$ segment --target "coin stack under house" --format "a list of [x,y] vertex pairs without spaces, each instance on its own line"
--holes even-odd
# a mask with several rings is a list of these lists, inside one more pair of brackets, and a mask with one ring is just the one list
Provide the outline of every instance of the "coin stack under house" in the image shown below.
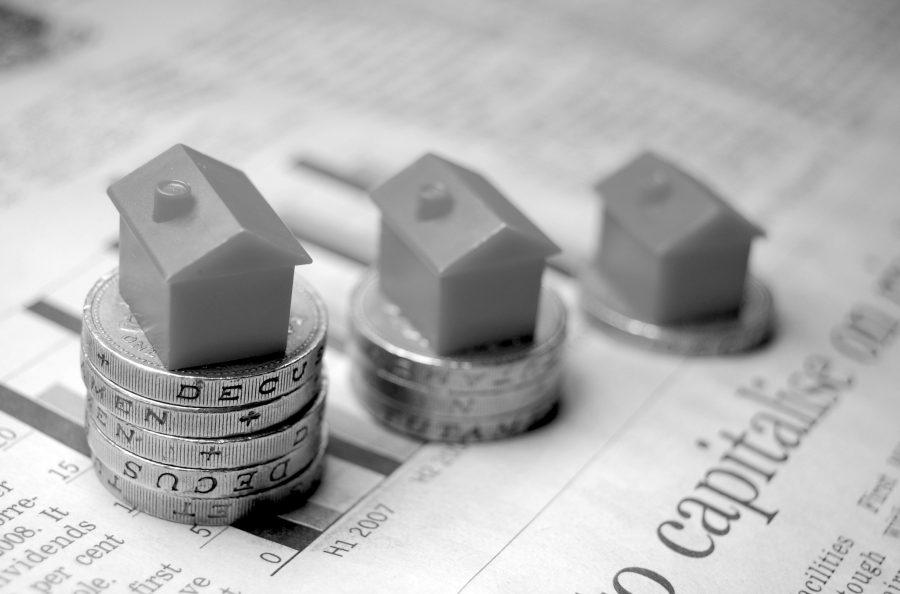
[[533,428],[549,416],[558,401],[561,376],[561,355],[566,333],[566,313],[563,303],[553,291],[544,289],[534,340],[512,340],[489,344],[450,356],[439,355],[433,350],[396,306],[385,300],[378,287],[378,275],[370,274],[356,289],[352,299],[352,312],[354,369],[352,378],[355,390],[366,408],[376,419],[395,430],[427,440],[454,442],[490,440],[513,436]]
[[328,323],[324,304],[313,288],[294,274],[294,266],[312,261],[242,172],[178,144],[110,187],[109,193],[121,215],[119,269],[101,278],[88,293],[83,310],[81,374],[87,389],[85,429],[97,476],[112,494],[145,513],[176,522],[207,525],[229,524],[251,512],[297,506],[310,495],[321,479],[327,437],[323,417],[327,385],[322,364]]
[[323,304],[311,289],[296,280],[287,353],[283,358],[200,367],[184,371],[168,371],[160,363],[118,291],[116,273],[101,279],[90,292],[84,307],[81,370],[87,389],[86,428],[96,471],[105,487],[119,498],[146,513],[176,522],[211,525],[229,524],[251,511],[284,503],[299,504],[316,487],[321,475],[326,436],[323,415],[327,384],[321,364],[327,327]]
[[369,412],[382,423],[394,429],[429,441],[476,441],[502,438],[522,433],[550,417],[559,398],[563,349],[566,333],[566,309],[555,291],[541,283],[546,258],[559,249],[534,225],[479,174],[436,155],[426,155],[371,192],[382,215],[380,252],[376,271],[364,278],[352,295],[351,318],[354,389]]

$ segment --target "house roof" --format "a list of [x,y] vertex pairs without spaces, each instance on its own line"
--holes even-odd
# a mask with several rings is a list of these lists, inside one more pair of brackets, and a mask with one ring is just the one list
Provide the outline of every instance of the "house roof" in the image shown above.
[[596,189],[604,199],[605,217],[614,217],[622,227],[654,253],[665,255],[751,241],[755,237],[764,234],[762,230],[741,215],[707,186],[676,166],[651,152],[645,152],[597,184]]
[[[248,270],[308,264],[311,258],[243,172],[183,145],[177,144],[110,186],[108,192],[124,223],[128,225],[164,277],[171,282],[201,277],[223,276]],[[176,180],[188,185],[192,207],[168,220],[155,221],[153,214],[158,185],[167,180]]]
[[481,175],[436,155],[426,154],[371,192],[372,199],[379,206],[385,224],[438,275],[448,275],[510,262],[547,257],[559,251],[558,247]]

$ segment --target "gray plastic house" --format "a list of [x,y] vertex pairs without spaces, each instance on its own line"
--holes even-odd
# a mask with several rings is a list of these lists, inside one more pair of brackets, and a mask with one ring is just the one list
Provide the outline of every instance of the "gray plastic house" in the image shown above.
[[600,273],[635,318],[658,324],[691,323],[735,314],[740,308],[746,279],[751,242],[763,232],[744,218],[709,188],[688,174],[655,154],[647,151],[599,183],[596,188],[603,200],[602,234],[596,261]]
[[438,156],[427,154],[374,190],[371,195],[382,215],[378,269],[382,293],[397,305],[438,354],[450,354],[484,344],[533,335],[540,296],[542,274],[547,258],[559,249],[530,221],[481,175]]
[[312,260],[244,173],[183,145],[176,145],[110,186],[108,193],[120,214],[120,246],[119,289],[163,364],[170,370],[212,364],[243,358],[283,353],[286,346],[294,267]]

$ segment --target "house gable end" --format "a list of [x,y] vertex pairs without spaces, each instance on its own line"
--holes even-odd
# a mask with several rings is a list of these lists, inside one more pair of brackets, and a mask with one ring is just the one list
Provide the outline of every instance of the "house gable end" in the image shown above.
[[708,251],[715,249],[750,244],[754,238],[765,235],[763,231],[731,208],[727,207],[720,210],[716,217],[690,235],[685,237],[670,249],[668,253],[675,256],[696,252]]
[[169,278],[169,282],[176,283],[207,278],[216,278],[248,272],[284,268],[292,271],[296,263],[291,259],[286,257],[279,247],[269,243],[248,231],[242,231],[196,260],[185,266]]
[[510,267],[529,262],[539,262],[542,267],[547,253],[541,249],[536,249],[532,236],[513,229],[505,228],[474,247],[444,270],[442,276],[455,276],[471,271]]

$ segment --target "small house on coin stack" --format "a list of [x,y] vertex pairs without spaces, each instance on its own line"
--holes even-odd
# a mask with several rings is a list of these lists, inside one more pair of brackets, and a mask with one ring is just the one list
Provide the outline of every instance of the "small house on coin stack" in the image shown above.
[[546,259],[560,250],[490,183],[477,173],[438,156],[427,154],[370,193],[382,214],[378,268],[381,290],[428,341],[436,353],[445,355],[493,342],[533,336],[540,297],[542,275]]
[[175,145],[109,187],[108,193],[120,214],[119,291],[167,369],[179,369],[257,356],[283,354],[286,346],[294,267],[312,260],[244,173],[183,145]]
[[647,151],[599,183],[596,188],[604,201],[601,239],[595,265],[636,319],[663,325],[692,323],[722,316],[735,315],[740,309],[747,276],[749,254],[753,239],[764,233],[742,216],[708,187],[687,173],[653,153]]

